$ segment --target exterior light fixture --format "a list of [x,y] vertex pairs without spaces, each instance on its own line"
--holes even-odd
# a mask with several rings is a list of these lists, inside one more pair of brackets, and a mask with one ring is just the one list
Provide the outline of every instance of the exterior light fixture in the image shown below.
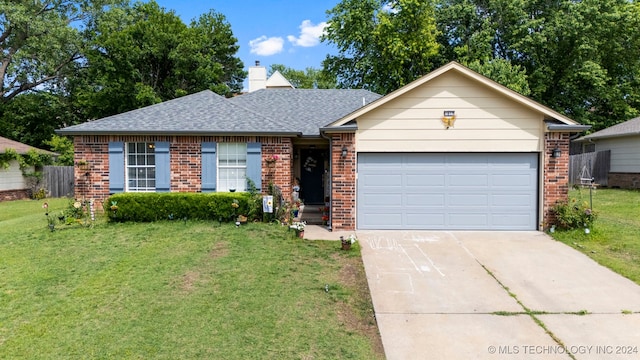
[[345,158],[347,156],[348,150],[346,146],[343,146],[341,150],[341,157]]
[[444,125],[446,129],[448,129],[453,126],[456,119],[455,111],[453,110],[445,110],[442,119],[443,125]]
[[553,149],[551,157],[552,156],[554,158],[560,158],[562,153],[560,148],[557,147]]

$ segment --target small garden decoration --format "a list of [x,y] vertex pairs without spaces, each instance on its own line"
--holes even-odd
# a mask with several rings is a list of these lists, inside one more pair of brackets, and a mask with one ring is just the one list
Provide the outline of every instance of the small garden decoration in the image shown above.
[[352,244],[354,244],[357,240],[357,239],[354,233],[350,235],[345,240],[344,236],[340,236],[342,250],[350,250]]
[[47,218],[48,226],[51,232],[52,231],[53,232],[55,228],[55,218],[50,215],[48,208],[49,206],[47,202],[45,202],[42,206],[43,209],[45,209],[45,215]]
[[290,229],[294,229],[296,232],[297,237],[302,238],[304,237],[304,231],[306,226],[306,222],[294,222],[290,225]]

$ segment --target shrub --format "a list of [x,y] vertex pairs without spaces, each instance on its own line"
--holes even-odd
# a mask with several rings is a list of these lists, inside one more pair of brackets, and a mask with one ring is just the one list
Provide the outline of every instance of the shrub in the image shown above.
[[564,229],[573,229],[585,227],[591,227],[593,223],[597,218],[597,214],[591,209],[586,201],[579,202],[573,199],[568,202],[566,201],[559,201],[553,208],[553,210],[556,215],[556,222],[559,228]]
[[[245,193],[122,193],[110,196],[104,203],[104,208],[109,217],[110,221],[127,221],[148,222],[162,220],[195,219],[202,220],[235,221],[235,216],[249,214],[248,200],[251,194]],[[237,207],[231,206],[235,202]]]

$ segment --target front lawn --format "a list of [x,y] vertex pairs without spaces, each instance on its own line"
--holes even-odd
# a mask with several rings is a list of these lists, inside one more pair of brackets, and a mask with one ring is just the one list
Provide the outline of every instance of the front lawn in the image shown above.
[[[372,359],[384,357],[375,322],[358,246],[350,252],[341,251],[339,242],[296,240],[279,225],[251,224],[237,228],[233,225],[191,221],[109,224],[100,221],[93,227],[57,225],[54,232],[49,232],[41,201],[0,202],[0,358],[57,359],[61,358],[268,359],[304,359],[337,358]],[[48,200],[50,211],[61,211],[69,204],[66,199]]]
[[[598,217],[588,235],[583,229],[568,231],[558,231],[551,235],[556,239],[583,252],[601,264],[640,284],[640,191],[616,189],[599,189],[592,192],[593,204],[593,210],[597,213]],[[570,191],[570,197],[582,201],[590,202],[589,188]]]

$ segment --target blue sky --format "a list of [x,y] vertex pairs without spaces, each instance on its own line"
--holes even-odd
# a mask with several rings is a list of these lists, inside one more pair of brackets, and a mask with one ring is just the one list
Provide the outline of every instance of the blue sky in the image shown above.
[[156,0],[158,4],[168,10],[174,10],[187,25],[191,20],[212,9],[219,13],[224,14],[231,27],[240,47],[237,55],[243,62],[246,70],[258,60],[268,68],[272,64],[282,64],[295,69],[302,70],[308,67],[320,68],[322,61],[328,53],[336,54],[335,48],[319,42],[318,38],[327,19],[326,11],[334,7],[340,0],[193,0]]

